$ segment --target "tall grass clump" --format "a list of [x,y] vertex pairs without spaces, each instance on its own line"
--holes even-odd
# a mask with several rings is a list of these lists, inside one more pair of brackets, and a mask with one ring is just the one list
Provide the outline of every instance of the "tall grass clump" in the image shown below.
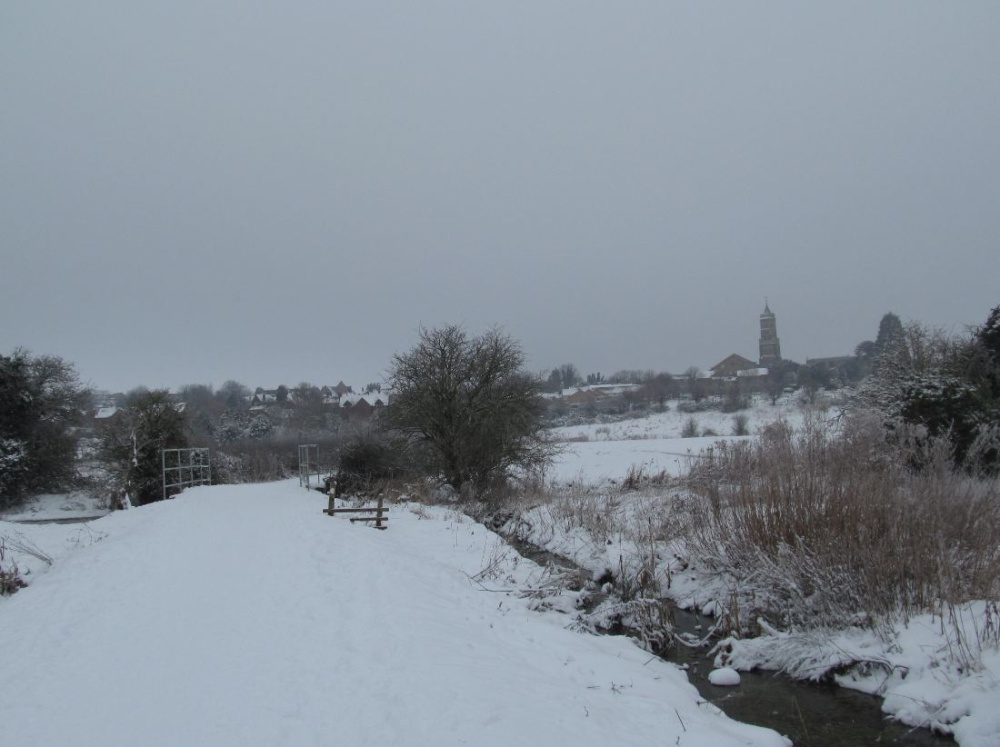
[[690,552],[732,580],[734,591],[732,604],[741,606],[737,618],[745,622],[761,617],[773,624],[797,628],[866,624],[876,627],[923,612],[941,612],[970,600],[1000,599],[1000,493],[996,479],[978,478],[955,469],[946,439],[913,438],[899,430],[888,437],[881,423],[857,415],[839,425],[810,419],[797,431],[780,421],[766,428],[758,441],[719,444],[690,471],[689,484],[697,499],[689,537]]

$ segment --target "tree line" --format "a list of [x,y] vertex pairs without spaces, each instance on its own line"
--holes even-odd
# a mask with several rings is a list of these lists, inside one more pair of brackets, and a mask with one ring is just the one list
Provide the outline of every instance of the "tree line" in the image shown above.
[[[561,365],[546,377],[525,371],[525,357],[519,343],[497,327],[474,337],[455,324],[421,331],[415,347],[392,358],[386,383],[393,396],[387,410],[345,444],[339,439],[329,445],[345,457],[344,472],[374,476],[404,473],[431,476],[461,491],[467,486],[480,491],[542,468],[555,452],[545,435],[543,391],[555,382],[580,382],[574,365]],[[90,452],[98,468],[90,479],[116,503],[145,503],[159,498],[162,448],[215,446],[214,465],[218,481],[277,478],[288,471],[295,446],[303,437],[336,436],[340,420],[332,420],[321,390],[305,382],[297,388],[286,429],[285,462],[273,452],[252,447],[274,441],[274,424],[250,413],[248,387],[231,380],[217,390],[205,385],[188,385],[176,395],[164,390],[135,389],[119,401],[120,409],[90,437]],[[997,469],[1000,457],[1000,305],[992,310],[983,325],[955,337],[888,314],[881,321],[876,340],[859,344],[855,358],[863,379],[848,404],[880,414],[888,431],[910,428],[911,438],[949,439],[955,462],[971,469]],[[78,449],[91,396],[71,364],[55,356],[35,356],[21,349],[0,357],[0,507],[12,505],[34,493],[62,491],[81,484]],[[678,396],[677,378],[665,373],[623,371],[609,377],[639,384],[638,395],[664,406],[666,399]],[[777,366],[774,376],[784,386],[791,367]],[[698,371],[690,370],[692,399],[697,393]],[[797,367],[798,380],[809,381],[809,368]],[[591,382],[605,382],[602,374],[591,374]]]

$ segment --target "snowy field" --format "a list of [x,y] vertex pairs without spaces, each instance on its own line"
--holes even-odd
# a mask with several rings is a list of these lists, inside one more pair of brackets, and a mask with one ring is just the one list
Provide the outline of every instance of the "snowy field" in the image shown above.
[[0,524],[0,531],[53,558],[52,567],[27,553],[16,555],[31,585],[0,603],[5,652],[0,683],[2,744],[30,747],[83,743],[105,747],[295,745],[687,745],[784,745],[787,741],[773,732],[731,721],[701,700],[680,669],[650,656],[622,637],[597,637],[567,630],[568,614],[534,611],[520,590],[540,582],[540,568],[511,552],[493,533],[452,511],[401,505],[392,509],[389,531],[381,532],[320,513],[326,498],[290,482],[191,489],[175,500],[113,514],[84,526]]
[[619,481],[633,468],[644,470],[646,475],[655,475],[663,472],[673,476],[681,474],[691,460],[721,439],[717,437],[699,437],[695,438],[653,438],[638,440],[614,441],[610,440],[576,441],[561,444],[562,451],[546,473],[546,477],[557,485],[592,485]]
[[[781,418],[794,426],[802,422],[803,412],[793,397],[786,397],[773,406],[762,398],[756,398],[753,407],[739,413],[724,413],[714,410],[688,414],[678,411],[676,401],[670,402],[668,411],[637,418],[608,423],[592,423],[551,429],[552,438],[560,444],[561,452],[546,474],[548,479],[558,485],[592,485],[621,480],[633,467],[643,469],[648,476],[663,472],[675,476],[681,473],[693,459],[720,440],[738,440],[746,437],[733,437],[734,417],[738,414],[747,417],[747,428],[752,437],[763,427]],[[681,434],[687,422],[693,418],[700,434],[708,430],[718,435],[683,438]]]

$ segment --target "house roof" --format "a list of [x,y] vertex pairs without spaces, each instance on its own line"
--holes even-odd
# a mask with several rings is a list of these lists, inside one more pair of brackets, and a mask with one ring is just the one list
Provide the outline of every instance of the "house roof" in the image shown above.
[[368,405],[375,406],[380,404],[384,405],[388,404],[389,398],[387,393],[372,392],[366,394],[348,393],[341,396],[339,401],[341,407],[352,407],[363,402]]
[[757,363],[735,353],[728,356],[710,369],[713,372],[721,368],[734,369],[738,371],[742,370],[759,368]]

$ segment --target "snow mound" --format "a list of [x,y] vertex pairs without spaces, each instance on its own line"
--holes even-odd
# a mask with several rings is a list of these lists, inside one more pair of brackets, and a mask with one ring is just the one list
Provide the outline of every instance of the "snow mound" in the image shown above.
[[709,681],[712,685],[725,687],[738,686],[741,682],[741,678],[738,672],[734,669],[727,667],[723,667],[710,672],[708,676]]

